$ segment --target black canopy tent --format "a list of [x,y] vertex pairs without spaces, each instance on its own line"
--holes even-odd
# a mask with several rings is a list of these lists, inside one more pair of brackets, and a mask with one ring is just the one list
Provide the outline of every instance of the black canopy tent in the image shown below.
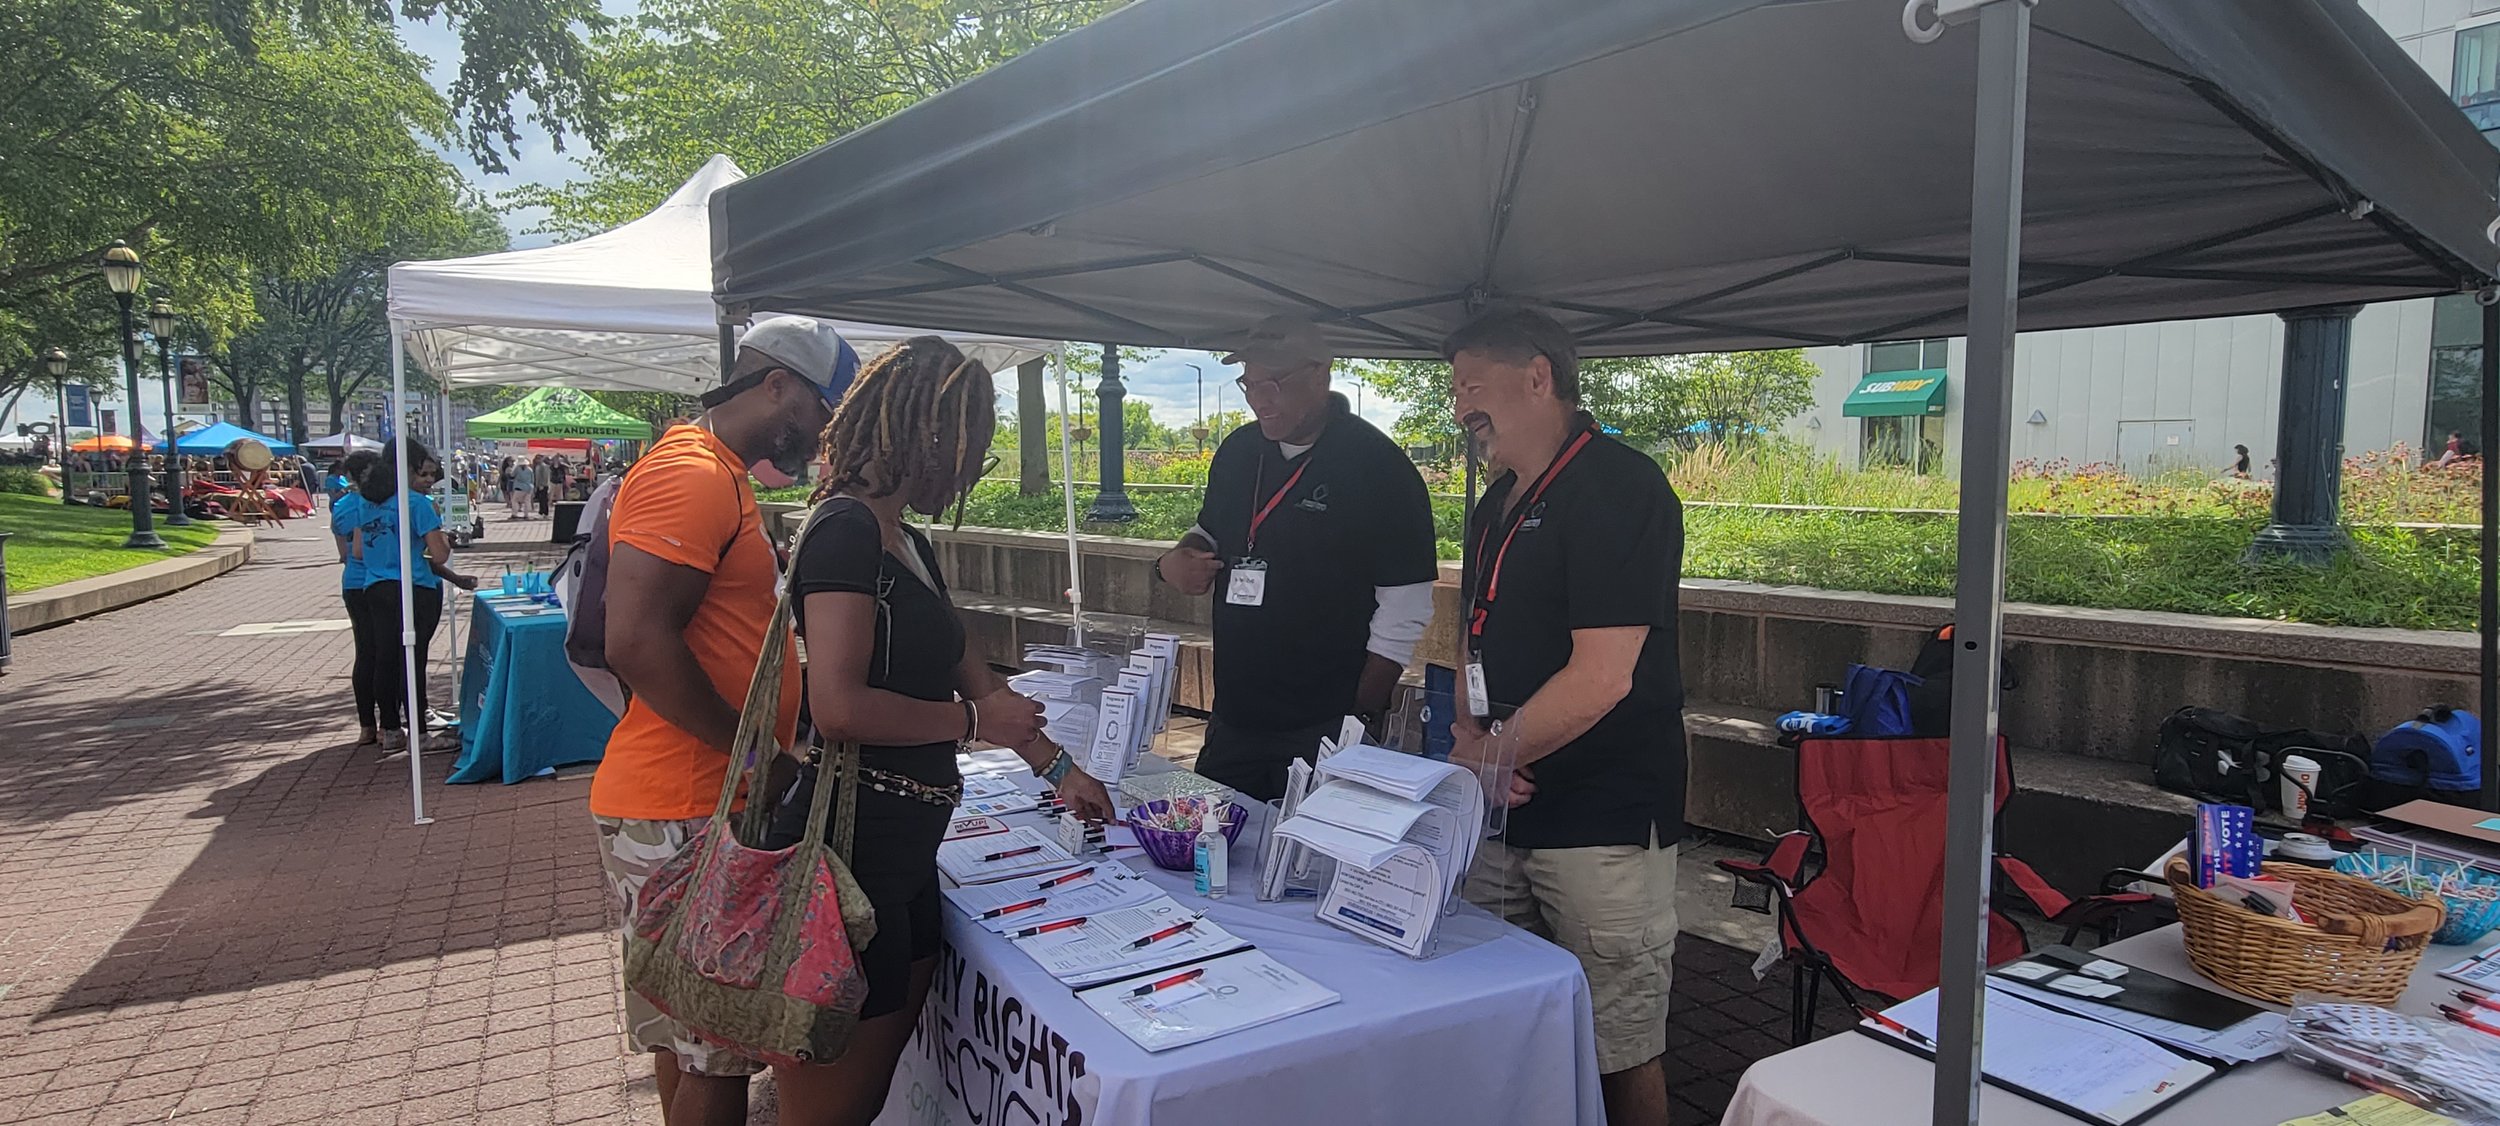
[[[2349,0],[2051,0],[2035,14],[2026,0],[1756,0],[1144,0],[936,98],[722,192],[713,205],[716,298],[732,313],[782,311],[1054,338],[1211,348],[1268,312],[1311,315],[1348,356],[1422,356],[1472,308],[1491,298],[1532,302],[1562,317],[1592,354],[1645,354],[1968,334],[1959,582],[1953,790],[1937,1122],[1972,1116],[1993,753],[2012,330],[2216,316],[2455,293],[2490,284],[2500,158],[2426,76]],[[2494,707],[2494,487],[2486,459],[2484,713]],[[2499,319],[2486,315],[2485,396],[2492,388]],[[1960,30],[1929,43],[1939,4]]]

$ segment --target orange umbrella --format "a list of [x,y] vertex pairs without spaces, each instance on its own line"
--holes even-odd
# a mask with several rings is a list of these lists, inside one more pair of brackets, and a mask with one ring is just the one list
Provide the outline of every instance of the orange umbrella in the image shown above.
[[93,437],[71,444],[70,449],[81,452],[111,452],[126,453],[132,450],[135,444],[132,438],[122,435],[115,434]]

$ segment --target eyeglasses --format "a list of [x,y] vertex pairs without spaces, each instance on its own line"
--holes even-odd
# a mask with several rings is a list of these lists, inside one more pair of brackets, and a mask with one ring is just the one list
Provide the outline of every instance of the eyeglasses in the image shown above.
[[1320,365],[1312,364],[1293,369],[1271,380],[1252,380],[1245,375],[1232,381],[1244,396],[1257,392],[1270,392],[1276,390],[1288,381],[1319,369]]

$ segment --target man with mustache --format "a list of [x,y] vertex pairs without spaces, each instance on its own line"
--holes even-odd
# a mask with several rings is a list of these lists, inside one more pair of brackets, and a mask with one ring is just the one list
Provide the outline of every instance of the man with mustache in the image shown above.
[[[701,398],[706,411],[691,424],[671,427],[624,477],[608,520],[611,549],[606,589],[605,661],[631,695],[592,782],[588,802],[600,835],[602,864],[630,926],[640,886],[709,818],[720,792],[739,717],[778,598],[779,564],[748,477],[779,488],[801,475],[859,366],[857,354],[831,327],[801,316],[760,320],[742,338],[727,381]],[[664,1117],[674,1126],[745,1123],[747,1079],[763,1065],[702,1043],[628,989],[625,997],[626,1031],[631,1050],[652,1053]],[[792,740],[801,692],[799,662],[785,668],[778,739]]]
[[1290,760],[1315,757],[1319,740],[1335,735],[1346,714],[1377,721],[1429,620],[1437,564],[1430,502],[1419,472],[1394,442],[1352,412],[1345,397],[1330,391],[1332,351],[1311,323],[1275,315],[1259,322],[1223,362],[1244,365],[1237,384],[1258,421],[1227,436],[1213,456],[1197,525],[1159,563],[1163,579],[1190,596],[1216,595],[1213,618],[1215,699],[1196,771],[1262,802],[1283,796]]
[[1680,502],[1655,460],[1598,432],[1594,419],[1580,408],[1576,345],[1566,329],[1540,312],[1509,307],[1486,312],[1447,339],[1457,418],[1500,474],[1471,515],[1466,542],[1473,579],[1462,635],[1465,651],[1453,756],[1496,778],[1487,798],[1510,806],[1504,835],[1479,849],[1465,897],[1574,952],[1590,981],[1601,1084],[1610,1123],[1666,1125],[1669,1114],[1662,1063],[1674,944],[1676,847],[1683,833],[1686,758],[1676,626],[1682,534]]

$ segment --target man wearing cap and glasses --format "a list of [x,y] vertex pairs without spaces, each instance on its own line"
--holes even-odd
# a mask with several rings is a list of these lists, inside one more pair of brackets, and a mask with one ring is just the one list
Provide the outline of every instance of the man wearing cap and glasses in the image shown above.
[[[728,379],[700,399],[706,411],[691,424],[671,427],[624,477],[607,522],[611,551],[606,590],[605,661],[631,695],[592,781],[588,804],[598,827],[603,866],[629,922],[643,882],[705,822],[718,799],[740,712],[776,605],[779,567],[748,476],[778,488],[803,476],[822,432],[859,367],[855,351],[826,324],[787,315],[756,322],[740,342]],[[632,1050],[653,1053],[663,1114],[672,1126],[745,1123],[747,1078],[763,1065],[700,1042],[628,989],[625,995],[626,1035]],[[777,738],[791,741],[801,694],[799,665],[786,668]]]
[[1196,771],[1262,802],[1282,796],[1289,761],[1311,756],[1349,713],[1377,722],[1431,615],[1431,584],[1437,575],[1435,535],[1428,497],[1419,472],[1391,440],[1351,411],[1345,398],[1329,390],[1333,352],[1309,322],[1272,316],[1260,322],[1223,363],[1244,365],[1237,383],[1257,420],[1226,437],[1212,460],[1198,524],[1158,564],[1164,580],[1190,596],[1214,593],[1215,700]]

